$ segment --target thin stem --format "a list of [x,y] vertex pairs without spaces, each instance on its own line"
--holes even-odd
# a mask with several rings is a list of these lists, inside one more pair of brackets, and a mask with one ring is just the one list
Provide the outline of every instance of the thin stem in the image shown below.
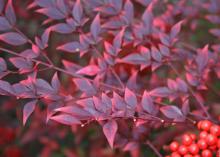
[[162,157],[162,155],[160,153],[152,143],[148,140],[147,139],[146,143],[155,153],[158,157]]
[[[196,100],[200,106],[203,111],[210,120],[211,118],[211,117],[207,110],[206,109],[204,105],[204,104],[197,100],[195,92],[193,90],[190,85],[186,82],[188,88],[190,92],[193,96],[193,98],[194,96]],[[174,72],[175,72],[177,76],[183,79],[181,75],[174,66],[170,63],[171,64],[168,64]]]

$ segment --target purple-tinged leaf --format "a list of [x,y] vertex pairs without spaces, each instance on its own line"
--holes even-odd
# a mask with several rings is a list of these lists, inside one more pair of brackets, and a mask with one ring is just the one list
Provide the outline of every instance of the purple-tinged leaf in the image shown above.
[[110,98],[104,93],[102,93],[102,101],[105,105],[106,107],[107,105],[108,110],[111,110],[112,108],[112,102]]
[[97,14],[92,23],[90,27],[90,31],[92,35],[95,40],[96,42],[97,40],[99,35],[101,31],[101,29],[100,16],[101,15]]
[[176,81],[179,91],[183,92],[187,92],[188,88],[186,82],[183,80],[179,78],[177,78]]
[[153,99],[152,99],[147,91],[144,91],[144,93],[142,97],[141,104],[144,110],[150,114],[155,114],[156,112],[156,108],[153,102]]
[[105,103],[102,103],[102,100],[99,98],[95,96],[93,96],[93,100],[95,107],[99,112],[106,113],[107,111],[107,107]]
[[156,47],[152,47],[151,50],[151,55],[154,60],[158,62],[161,62],[162,60],[162,56],[158,49]]
[[125,4],[124,5],[124,11],[126,20],[129,25],[132,21],[134,17],[134,8],[133,4],[130,0],[126,0]]
[[135,53],[128,55],[125,57],[121,59],[117,59],[117,62],[127,63],[137,65],[144,64],[146,61],[144,57],[139,54]]
[[111,120],[109,121],[103,126],[103,130],[104,134],[106,137],[111,147],[112,148],[113,148],[115,137],[116,134],[118,129],[118,125],[116,121],[115,120]]
[[82,50],[82,47],[80,43],[76,41],[77,42],[70,42],[65,44],[58,47],[57,49],[60,50],[72,53],[79,52]]
[[13,88],[10,83],[6,82],[7,81],[0,80],[0,94],[4,94],[3,95],[10,93],[8,94],[15,94]]
[[168,106],[164,106],[160,108],[160,111],[167,117],[171,119],[174,119],[176,121],[182,121],[184,120],[184,116],[180,109],[178,107],[174,106],[170,106],[172,105]]
[[25,104],[24,108],[23,109],[23,125],[25,125],[27,120],[33,112],[36,106],[37,100],[32,100],[34,101],[31,101]]
[[74,82],[80,91],[81,90],[83,92],[87,93],[88,94],[92,94],[92,95],[96,93],[96,89],[95,88],[87,79],[76,78],[72,80],[74,81]]
[[208,31],[217,37],[220,38],[220,29],[212,29],[210,30]]
[[63,112],[69,114],[70,114],[76,117],[81,119],[82,121],[82,118],[87,118],[91,117],[91,114],[90,113],[86,111],[82,108],[78,106],[74,106],[72,105],[70,106],[66,106],[55,109],[55,111]]
[[26,43],[27,41],[28,40],[19,34],[14,32],[9,32],[7,33],[1,34],[0,36],[0,40],[1,40],[8,44],[16,46],[22,45]]
[[5,5],[5,0],[0,0],[0,13],[2,13]]
[[75,2],[72,12],[72,15],[77,22],[80,23],[81,23],[81,22],[83,15],[83,10],[80,0],[76,0],[76,4]]
[[51,116],[50,119],[62,124],[68,125],[72,125],[81,124],[81,122],[76,118],[68,114],[59,114],[61,115]]
[[181,28],[181,23],[182,25],[183,21],[181,21],[179,22],[172,27],[170,33],[170,37],[173,41],[174,37],[175,39],[178,33],[179,33]]
[[170,88],[164,87],[160,87],[156,88],[150,91],[149,94],[149,95],[159,97],[166,97],[170,95],[172,92],[168,89]]
[[32,69],[33,65],[33,63],[32,62],[20,57],[13,57],[9,59],[11,60],[10,61],[13,65],[21,70],[28,70]]
[[152,7],[152,2],[146,9],[142,16],[142,20],[144,24],[144,31],[145,33],[143,34],[148,35],[150,32],[151,34],[153,24],[153,20]]
[[63,14],[67,15],[68,13],[68,8],[67,4],[65,0],[56,0],[56,6]]
[[6,18],[2,16],[0,16],[0,31],[4,31],[8,30],[12,28],[10,24]]
[[94,65],[89,65],[85,67],[84,67],[76,72],[78,74],[86,75],[91,76],[97,75],[100,71],[100,68],[98,66]]
[[161,54],[168,57],[170,56],[170,52],[169,48],[161,44],[160,43],[159,47]]
[[122,43],[125,30],[125,28],[122,28],[122,29],[115,37],[113,41],[113,45],[114,49],[118,52],[122,49],[121,48]]
[[75,72],[82,68],[82,67],[78,65],[73,63],[74,62],[70,62],[66,60],[62,60],[62,62],[64,66],[67,71],[72,73],[75,74]]
[[16,22],[16,17],[12,2],[12,0],[8,0],[8,2],[5,9],[5,13],[6,17],[13,26]]
[[189,84],[193,86],[197,86],[199,83],[198,78],[189,73],[186,73],[186,78]]
[[125,101],[128,105],[130,108],[134,109],[136,107],[137,103],[137,97],[136,96],[130,89],[126,88],[125,90],[125,94],[124,97]]
[[169,47],[171,44],[171,40],[169,36],[164,33],[161,33],[159,34],[160,40],[162,43],[163,44]]
[[146,61],[150,61],[151,59],[151,54],[149,49],[143,46],[141,46],[140,51],[142,55],[146,60]]
[[32,44],[32,49],[27,49],[20,53],[20,55],[27,59],[34,58],[38,57],[39,56],[40,50],[35,49],[35,46],[34,48]]
[[52,88],[48,82],[42,79],[36,79],[35,84],[35,88],[36,86],[37,92],[38,94],[42,94],[42,95],[54,93],[54,89]]
[[54,7],[50,7],[46,8],[42,8],[37,10],[36,12],[43,14],[47,16],[52,19],[57,20],[64,19],[65,18],[65,14],[64,14],[56,8]]
[[181,107],[182,113],[186,116],[190,111],[189,101],[187,98],[187,101],[186,99],[182,105],[182,109]]
[[116,56],[116,53],[114,48],[113,45],[112,46],[109,42],[105,41],[104,40],[104,44],[106,52],[113,56]]
[[170,89],[174,91],[177,91],[178,90],[178,86],[176,82],[177,81],[171,80],[173,79],[168,79],[167,82],[167,84],[169,88]]
[[137,142],[130,142],[128,143],[127,143],[123,149],[125,151],[132,151],[136,149],[138,149],[139,145]]
[[47,28],[41,36],[41,40],[43,45],[43,48],[46,48],[48,45],[49,38],[51,31],[50,27],[48,30]]
[[2,58],[0,58],[0,72],[6,71],[7,69],[7,65],[4,59]]
[[115,110],[125,110],[126,108],[126,104],[122,98],[122,97],[118,95],[118,94],[114,92],[113,95],[112,102],[114,111]]
[[209,55],[208,46],[207,44],[202,50],[199,50],[197,51],[196,62],[198,66],[199,72],[201,72],[205,67],[208,63],[209,59]]
[[38,6],[48,8],[46,7],[51,7],[55,5],[55,1],[53,0],[49,1],[41,0],[35,0],[35,2],[36,2]]
[[52,87],[55,91],[59,91],[61,85],[58,77],[57,72],[56,72],[53,77],[51,83]]
[[51,30],[59,33],[65,34],[72,33],[74,30],[72,27],[65,23],[58,23],[60,24],[53,25],[51,28]]

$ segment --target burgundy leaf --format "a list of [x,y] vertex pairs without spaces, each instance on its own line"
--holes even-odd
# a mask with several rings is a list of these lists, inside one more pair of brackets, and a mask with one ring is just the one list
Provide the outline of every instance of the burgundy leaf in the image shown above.
[[134,109],[136,107],[137,103],[137,97],[136,96],[130,89],[126,88],[125,90],[125,94],[124,97],[125,101],[128,105],[130,108]]
[[113,94],[112,103],[115,110],[125,110],[126,106],[125,102],[124,101],[121,96],[120,96],[116,93],[114,92]]
[[167,117],[173,119],[175,119],[175,121],[182,121],[184,120],[184,116],[180,109],[178,107],[174,106],[164,106],[160,108],[160,111]]
[[59,114],[61,115],[51,116],[50,119],[59,122],[57,123],[61,123],[67,125],[72,125],[81,124],[81,122],[76,118],[75,117],[68,114]]
[[107,107],[105,103],[102,103],[101,99],[97,97],[93,96],[93,100],[95,107],[99,112],[106,113],[107,109]]
[[16,23],[16,17],[12,2],[12,0],[8,0],[8,2],[6,6],[5,13],[6,16],[10,23],[13,25]]
[[60,50],[73,53],[77,52],[81,52],[80,51],[82,48],[81,44],[78,42],[71,42],[67,43],[58,47],[57,49]]
[[128,143],[127,143],[123,149],[125,151],[132,151],[138,148],[139,146],[140,145],[136,142],[130,142]]
[[106,137],[111,147],[112,148],[113,148],[115,137],[116,134],[118,129],[118,125],[116,121],[115,120],[111,120],[109,121],[103,126],[103,130],[104,134]]
[[85,67],[84,67],[76,72],[77,74],[88,75],[89,76],[93,76],[100,72],[100,68],[98,66],[94,65],[89,65]]
[[0,36],[0,40],[1,40],[7,43],[8,44],[16,46],[22,45],[26,43],[27,41],[28,40],[19,34],[14,32],[9,32],[7,33],[1,34]]
[[14,66],[22,70],[28,70],[32,69],[33,65],[33,63],[32,62],[20,57],[13,57],[11,58],[10,59],[10,60]]
[[72,15],[77,22],[80,23],[83,16],[83,10],[80,0],[76,0],[76,2],[74,6],[72,11]]
[[198,51],[197,53],[198,53],[196,58],[196,62],[198,66],[200,72],[203,70],[208,63],[209,59],[209,55],[208,46],[207,44],[203,49]]
[[1,16],[0,17],[0,31],[4,31],[8,30],[12,28],[8,21],[5,17]]
[[115,49],[113,46],[113,44],[112,46],[109,42],[105,41],[104,44],[106,52],[110,54],[111,55],[116,56]]
[[7,81],[0,80],[0,93],[4,95],[8,94],[9,93],[10,94],[14,94],[13,88],[10,83],[6,82]]
[[142,16],[142,20],[144,24],[144,28],[145,34],[147,34],[151,33],[153,22],[152,6],[152,2],[151,5],[148,6]]
[[160,62],[162,61],[162,56],[158,49],[156,47],[152,47],[151,49],[151,53],[152,57],[155,61]]
[[135,53],[128,55],[125,57],[121,59],[118,59],[117,62],[120,62],[132,64],[136,65],[143,64],[146,62],[145,58],[139,54]]
[[186,82],[183,80],[179,78],[176,79],[176,80],[178,88],[181,92],[187,92],[188,88]]
[[134,17],[134,8],[133,4],[130,0],[126,0],[124,7],[125,17],[128,24],[130,24],[132,21]]
[[2,58],[0,58],[0,72],[6,71],[7,69],[7,65],[4,59]]
[[113,46],[117,52],[121,50],[120,49],[121,47],[124,34],[125,28],[122,28],[122,29],[115,37],[113,41]]
[[186,99],[182,105],[182,109],[181,107],[182,113],[186,116],[190,111],[189,101],[187,98],[187,101]]
[[41,39],[43,46],[43,48],[46,48],[48,46],[48,42],[51,30],[50,28],[48,29],[46,29],[43,34],[42,33]]
[[20,55],[24,57],[25,58],[29,59],[30,58],[34,58],[38,57],[40,52],[38,51],[33,51],[34,47],[31,49],[27,49],[20,53]]
[[149,94],[153,96],[164,97],[166,97],[170,95],[171,94],[171,90],[170,92],[169,88],[165,87],[159,87],[157,88],[156,88],[150,91]]
[[53,25],[51,28],[51,30],[59,33],[66,34],[70,33],[74,31],[72,27],[65,23],[58,23],[60,24]]
[[101,29],[100,16],[101,15],[97,14],[92,23],[90,27],[90,30],[94,39],[95,39],[96,42],[98,38],[99,33],[100,35]]
[[156,108],[155,105],[153,103],[153,99],[152,99],[147,91],[145,91],[142,97],[141,104],[144,110],[150,114],[152,114],[156,113],[155,110],[156,112]]
[[159,47],[161,54],[168,57],[169,55],[170,57],[170,52],[169,48],[161,44],[160,43]]
[[74,78],[76,79],[73,79],[74,82],[79,89],[80,90],[88,94],[95,94],[96,92],[96,91],[93,85],[86,79]]
[[25,125],[27,120],[33,112],[36,106],[37,100],[32,100],[34,101],[31,101],[25,104],[24,108],[23,109],[23,125]]
[[174,80],[170,79],[168,79],[167,84],[169,88],[170,89],[174,91],[177,91],[178,90],[178,86],[176,82]]

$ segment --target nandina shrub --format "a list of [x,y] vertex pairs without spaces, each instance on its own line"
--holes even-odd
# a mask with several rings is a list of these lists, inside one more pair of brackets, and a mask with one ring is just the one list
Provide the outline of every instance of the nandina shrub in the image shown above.
[[[104,135],[111,148],[119,150],[119,152],[105,153],[107,147],[101,138],[89,141],[89,149],[83,149],[81,154],[73,149],[64,149],[65,156],[126,156],[128,151],[132,157],[143,156],[146,144],[152,151],[145,152],[148,156],[153,152],[158,156],[164,156],[162,147],[171,142],[174,137],[186,131],[190,131],[196,128],[197,121],[206,119],[213,123],[218,124],[219,107],[220,49],[219,41],[220,35],[218,27],[220,23],[220,4],[218,0],[205,1],[201,0],[159,1],[153,0],[33,0],[26,1],[0,0],[0,95],[13,97],[12,101],[23,105],[22,114],[19,105],[5,105],[10,108],[2,108],[1,112],[14,113],[27,129],[28,134],[23,138],[19,132],[14,130],[20,144],[27,144],[36,139],[45,146],[42,150],[41,156],[52,156],[50,152],[62,149],[61,140],[65,141],[69,130],[60,126],[70,125],[74,135],[76,148],[79,142],[86,138],[91,128],[101,137],[99,126],[101,126]],[[16,151],[19,157],[23,154],[14,141],[11,146],[0,152],[4,154],[10,154],[10,148]],[[10,121],[5,121],[2,130],[13,128],[23,129]],[[27,120],[33,113],[32,120],[27,124]],[[10,116],[2,113],[4,117]],[[2,97],[2,101],[7,98]]]

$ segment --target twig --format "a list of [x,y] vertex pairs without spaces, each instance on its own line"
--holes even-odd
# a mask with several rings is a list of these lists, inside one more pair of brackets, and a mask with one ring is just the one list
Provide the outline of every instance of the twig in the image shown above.
[[148,140],[147,139],[146,143],[155,153],[158,157],[162,157],[162,155],[160,153],[152,143]]

